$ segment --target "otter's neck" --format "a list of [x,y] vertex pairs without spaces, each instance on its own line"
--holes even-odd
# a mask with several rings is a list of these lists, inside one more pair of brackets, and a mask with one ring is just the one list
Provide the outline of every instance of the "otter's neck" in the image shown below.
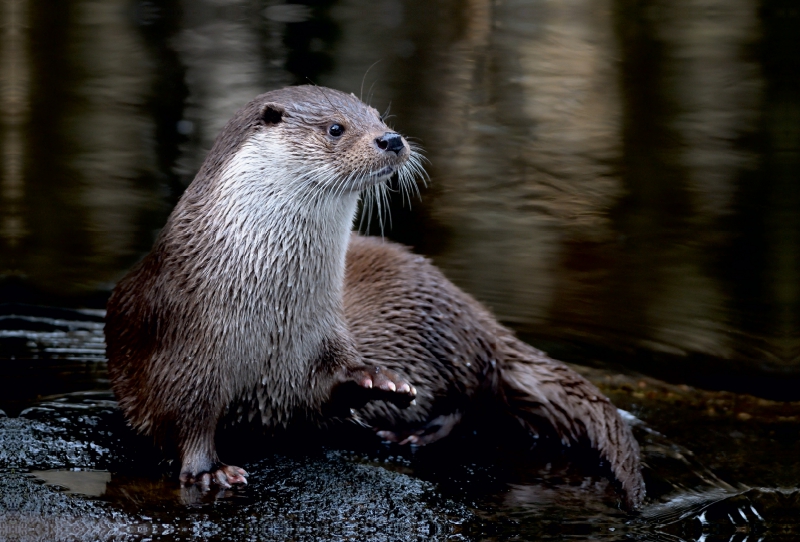
[[[245,146],[230,159],[215,178],[199,178],[189,187],[172,215],[163,238],[170,241],[165,251],[173,261],[173,268],[190,282],[182,290],[193,292],[194,302],[203,307],[202,314],[213,314],[213,328],[219,357],[233,364],[256,364],[259,370],[237,372],[257,380],[239,383],[243,389],[230,391],[233,396],[259,386],[266,387],[268,394],[259,394],[259,401],[268,396],[283,409],[301,406],[308,401],[308,382],[322,345],[336,334],[345,332],[342,297],[346,253],[358,196],[352,192],[329,193],[317,180],[308,176],[308,164],[303,165],[306,175],[294,171],[291,163],[274,161],[262,145]],[[259,405],[266,419],[266,412],[271,406]]]
[[185,227],[196,229],[193,233],[208,252],[208,273],[220,272],[216,279],[269,293],[285,303],[296,298],[283,288],[304,292],[308,301],[336,300],[340,305],[346,252],[359,194],[352,192],[332,192],[319,180],[308,174],[309,164],[296,164],[289,160],[276,160],[272,157],[286,155],[282,142],[271,143],[268,138],[256,144],[245,144],[221,169],[219,175],[193,183],[176,209],[176,226],[186,217]]

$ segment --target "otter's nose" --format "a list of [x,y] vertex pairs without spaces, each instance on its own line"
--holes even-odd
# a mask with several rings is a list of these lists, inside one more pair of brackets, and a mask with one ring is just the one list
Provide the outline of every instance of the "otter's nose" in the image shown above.
[[378,147],[383,150],[395,152],[395,154],[399,154],[402,149],[404,149],[404,144],[402,138],[398,133],[392,132],[387,132],[383,135],[375,140]]

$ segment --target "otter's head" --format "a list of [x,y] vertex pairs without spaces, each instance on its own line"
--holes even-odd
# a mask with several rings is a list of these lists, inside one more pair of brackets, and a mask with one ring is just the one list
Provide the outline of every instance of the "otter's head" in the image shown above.
[[371,187],[385,188],[387,181],[397,174],[401,187],[415,189],[414,177],[423,173],[418,152],[399,134],[386,126],[378,112],[352,95],[331,89],[313,86],[297,86],[269,92],[258,97],[243,108],[232,118],[218,138],[198,177],[218,177],[227,179],[226,184],[246,180],[250,193],[264,189],[272,197],[289,197],[308,201],[338,197],[353,199],[361,192]]

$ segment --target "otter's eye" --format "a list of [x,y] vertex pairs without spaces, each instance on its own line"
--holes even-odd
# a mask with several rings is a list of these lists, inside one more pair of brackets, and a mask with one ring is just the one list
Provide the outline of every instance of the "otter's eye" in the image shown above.
[[344,132],[344,127],[339,124],[334,123],[329,127],[328,132],[331,136],[336,137],[340,137]]

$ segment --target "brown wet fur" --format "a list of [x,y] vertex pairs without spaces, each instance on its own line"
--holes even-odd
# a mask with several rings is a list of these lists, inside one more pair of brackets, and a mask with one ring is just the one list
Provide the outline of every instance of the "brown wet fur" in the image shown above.
[[399,441],[430,431],[429,422],[435,420],[434,425],[454,414],[468,412],[471,401],[490,393],[531,433],[553,428],[566,446],[585,441],[599,452],[622,487],[628,507],[635,508],[641,504],[644,494],[638,445],[627,425],[607,398],[593,385],[567,366],[519,340],[476,301],[451,283],[427,260],[394,243],[353,235],[348,252],[345,288],[345,309],[351,332],[363,357],[406,376],[418,391],[415,404],[405,409],[382,403],[371,403],[359,411],[358,417],[378,429],[396,433]]
[[[376,112],[351,95],[315,87],[291,87],[259,96],[235,114],[221,133],[197,175],[172,212],[151,253],[117,284],[108,303],[105,329],[110,380],[122,410],[131,425],[166,446],[175,446],[181,459],[181,478],[186,484],[241,483],[242,474],[219,461],[214,438],[218,422],[224,416],[239,422],[258,420],[266,427],[279,428],[297,422],[322,424],[326,416],[344,414],[374,398],[409,404],[416,391],[392,372],[364,364],[348,331],[341,304],[344,260],[359,192],[341,181],[369,182],[362,173],[401,167],[409,160],[410,149],[404,139],[398,152],[381,149],[376,140],[390,132]],[[311,164],[327,166],[322,174],[305,177],[285,173],[293,167],[308,170]],[[345,127],[342,137],[331,137],[328,128],[335,123]],[[340,387],[350,392],[333,394]]]
[[[260,246],[253,224],[232,232],[249,236],[237,244],[227,244],[238,214],[260,212],[245,204],[223,208],[219,202],[220,180],[234,155],[255,138],[279,134],[310,163],[335,157],[339,176],[373,162],[402,165],[408,156],[384,156],[369,144],[385,128],[375,112],[350,95],[314,87],[293,87],[260,96],[237,113],[220,135],[196,178],[179,202],[150,254],[118,284],[108,304],[106,331],[110,377],[121,407],[131,425],[163,444],[174,443],[182,460],[182,482],[204,486],[246,482],[244,470],[218,462],[214,437],[221,417],[258,421],[266,427],[284,427],[301,422],[323,425],[357,407],[356,418],[387,440],[423,445],[448,435],[479,397],[490,397],[532,433],[553,429],[566,445],[587,442],[609,464],[630,508],[639,507],[644,496],[638,445],[616,409],[594,386],[566,366],[522,342],[473,299],[453,285],[429,261],[396,244],[354,235],[346,240],[352,216],[338,219],[345,237],[329,237],[324,225],[313,231],[314,214],[284,226],[274,225],[264,234],[271,239]],[[334,147],[315,126],[332,120],[347,123],[347,138]],[[281,251],[271,268],[254,257],[277,246]],[[341,259],[325,247],[334,241],[340,244]],[[326,199],[319,197],[319,212],[326,213]],[[224,225],[217,219],[234,208]],[[334,190],[324,197],[336,198],[342,194]]]

